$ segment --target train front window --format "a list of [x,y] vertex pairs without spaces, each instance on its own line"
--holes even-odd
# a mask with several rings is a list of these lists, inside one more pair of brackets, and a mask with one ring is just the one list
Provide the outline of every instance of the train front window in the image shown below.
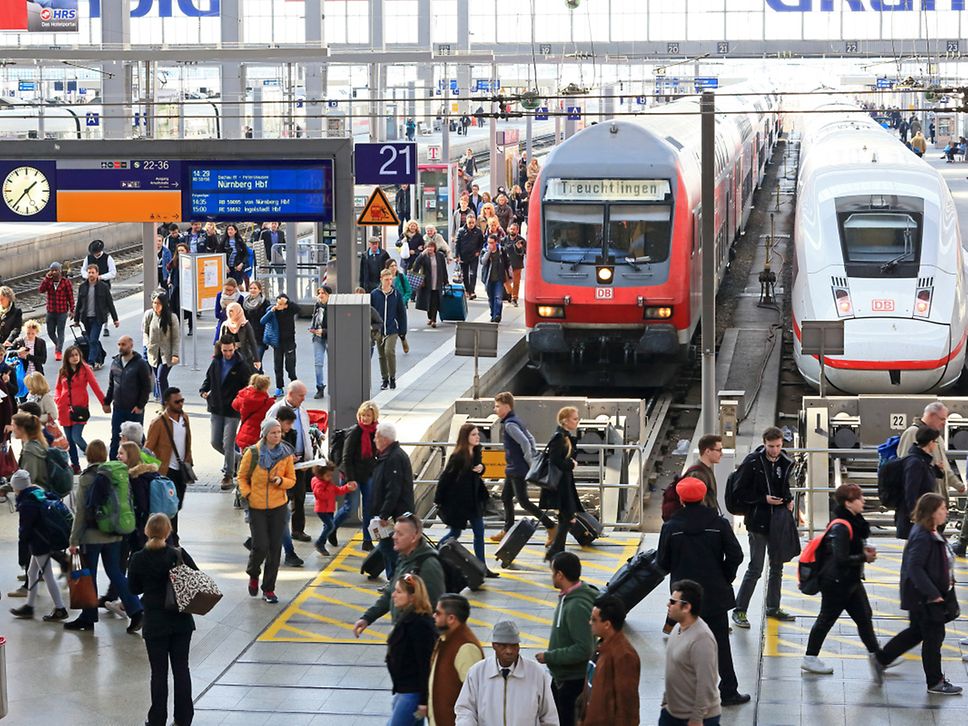
[[664,205],[626,205],[612,204],[609,208],[608,240],[607,255],[608,259],[615,262],[648,263],[662,262],[668,258],[671,238],[671,208]]
[[604,220],[604,206],[599,204],[549,204],[545,206],[545,222],[546,258],[552,261],[571,263],[597,263],[602,261],[602,255]]
[[920,258],[923,212],[923,201],[915,198],[876,194],[842,198],[836,201],[838,223],[846,272],[850,275],[864,277],[876,277],[886,274],[909,276],[916,276]]

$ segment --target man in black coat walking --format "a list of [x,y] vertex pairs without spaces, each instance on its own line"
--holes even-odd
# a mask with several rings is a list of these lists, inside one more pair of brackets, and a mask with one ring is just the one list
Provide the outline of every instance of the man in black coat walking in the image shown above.
[[484,237],[482,231],[478,228],[476,215],[467,214],[465,225],[459,232],[456,239],[454,253],[459,261],[466,294],[472,300],[476,298],[475,288],[476,289],[479,259],[484,246]]
[[740,694],[732,661],[729,637],[728,612],[735,604],[732,582],[743,559],[742,549],[729,523],[716,510],[702,505],[707,489],[702,481],[693,477],[685,477],[677,483],[676,490],[683,505],[662,527],[658,546],[657,565],[670,574],[672,583],[687,579],[701,583],[705,594],[702,616],[717,641],[721,701],[724,706],[743,704],[750,700],[749,694]]
[[924,494],[938,491],[938,479],[943,479],[944,475],[934,463],[934,452],[938,445],[940,432],[927,426],[922,426],[916,433],[915,440],[903,460],[903,474],[904,490],[900,505],[895,511],[895,521],[898,539],[908,539],[912,526],[911,515],[919,498]]
[[104,402],[105,412],[109,406],[113,408],[111,426],[110,458],[115,460],[119,448],[121,423],[132,421],[143,424],[144,418],[144,410],[152,390],[151,371],[147,362],[133,350],[133,339],[126,335],[118,339],[119,354],[112,359],[109,376],[109,383]]
[[391,259],[387,251],[381,248],[381,237],[374,236],[369,238],[369,247],[362,255],[360,263],[359,286],[368,294],[380,286],[380,276],[387,262]]
[[[411,463],[408,454],[399,446],[395,427],[387,423],[380,423],[375,431],[375,443],[377,451],[377,460],[372,477],[371,510],[375,516],[379,517],[381,529],[393,526],[391,520],[414,510],[414,481]],[[398,557],[393,547],[393,540],[390,535],[380,538],[379,547],[383,554],[388,582],[392,580]]]
[[220,354],[213,358],[199,392],[207,402],[207,410],[211,416],[211,446],[224,456],[222,490],[232,489],[236,466],[235,455],[235,442],[240,422],[240,414],[232,408],[232,402],[241,390],[247,385],[253,370],[243,356],[237,352],[237,344],[233,342],[221,342],[219,346]]
[[101,329],[107,322],[109,314],[113,320],[115,327],[119,327],[120,323],[109,285],[100,280],[99,265],[92,264],[87,267],[87,279],[79,285],[73,318],[75,325],[83,324],[88,344],[87,361],[95,371],[102,367],[105,353],[100,342]]

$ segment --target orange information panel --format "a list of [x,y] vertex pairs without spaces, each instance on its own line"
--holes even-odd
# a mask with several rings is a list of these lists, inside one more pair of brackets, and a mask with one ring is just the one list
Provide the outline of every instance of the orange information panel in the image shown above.
[[57,222],[88,222],[95,218],[102,222],[146,222],[179,220],[182,214],[182,195],[180,191],[56,191]]

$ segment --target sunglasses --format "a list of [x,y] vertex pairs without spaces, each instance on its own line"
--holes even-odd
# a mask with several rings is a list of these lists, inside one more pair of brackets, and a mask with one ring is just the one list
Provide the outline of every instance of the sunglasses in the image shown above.
[[179,398],[171,400],[173,401],[171,402],[175,404],[180,404],[185,402],[185,398]]
[[687,601],[673,598],[668,599],[668,605],[670,606],[678,604],[681,605],[687,605],[691,604]]

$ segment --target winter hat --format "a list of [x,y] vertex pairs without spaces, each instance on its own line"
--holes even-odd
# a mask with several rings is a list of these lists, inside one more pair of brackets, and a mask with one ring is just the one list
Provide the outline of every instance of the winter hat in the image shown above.
[[29,473],[25,470],[19,469],[11,475],[10,484],[15,492],[20,492],[32,485]]
[[265,438],[273,426],[280,425],[278,420],[274,418],[270,418],[265,420],[264,420],[260,428],[260,437]]
[[520,644],[520,638],[519,630],[514,622],[505,620],[495,624],[493,628],[491,642],[499,644]]
[[49,268],[51,270],[55,270],[60,271],[62,270],[62,266],[60,262],[55,261],[50,263]]
[[705,484],[700,480],[694,477],[685,477],[676,484],[676,492],[680,499],[684,503],[692,503],[702,501],[706,494],[707,488]]

